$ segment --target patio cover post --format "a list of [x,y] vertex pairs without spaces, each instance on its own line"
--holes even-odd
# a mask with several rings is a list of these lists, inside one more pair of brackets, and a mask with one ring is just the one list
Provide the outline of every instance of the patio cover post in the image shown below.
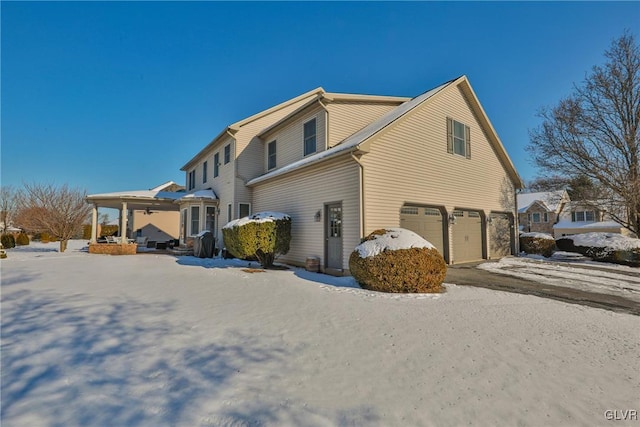
[[92,221],[91,236],[90,243],[95,244],[97,241],[97,227],[98,209],[96,204],[93,204],[92,211]]
[[127,207],[127,203],[126,201],[122,201],[121,220],[121,226],[120,235],[121,243],[126,243],[127,241],[126,231],[127,229],[127,218],[128,214]]

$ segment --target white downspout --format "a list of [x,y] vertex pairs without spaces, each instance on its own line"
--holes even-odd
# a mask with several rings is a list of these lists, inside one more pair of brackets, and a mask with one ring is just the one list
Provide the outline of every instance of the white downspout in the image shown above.
[[365,237],[366,226],[365,225],[365,214],[364,210],[365,204],[364,179],[364,166],[360,160],[355,156],[353,150],[350,154],[352,158],[359,166],[359,189],[360,195],[359,202],[360,224],[360,237],[361,239]]

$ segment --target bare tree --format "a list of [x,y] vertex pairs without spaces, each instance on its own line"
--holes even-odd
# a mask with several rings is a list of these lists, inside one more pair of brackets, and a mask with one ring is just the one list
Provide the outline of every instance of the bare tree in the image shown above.
[[553,108],[544,108],[538,115],[544,120],[540,127],[530,132],[530,142],[528,149],[537,165],[548,172],[573,177],[584,176],[590,179],[598,189],[599,196],[598,207],[605,209],[614,220],[635,233],[640,235],[640,82],[640,50],[632,34],[625,32],[621,37],[613,41],[609,49],[605,53],[606,63],[602,66],[594,66],[581,85],[574,85],[573,93]]
[[88,219],[92,208],[85,202],[86,191],[78,189],[69,188],[66,184],[60,187],[49,184],[25,184],[25,191],[19,202],[19,216],[21,225],[32,231],[46,232],[60,240],[60,252],[65,252],[69,240],[81,230],[82,226]]
[[0,189],[0,220],[2,227],[2,231],[6,230],[14,221],[17,210],[17,205],[20,192],[12,186],[2,186]]

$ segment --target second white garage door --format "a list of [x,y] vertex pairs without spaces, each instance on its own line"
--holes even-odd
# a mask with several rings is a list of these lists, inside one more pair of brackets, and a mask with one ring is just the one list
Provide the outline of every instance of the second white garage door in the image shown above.
[[461,210],[455,210],[453,213],[455,221],[452,227],[452,259],[454,263],[471,262],[483,259],[483,254],[482,247],[483,243],[482,234],[482,219],[479,211]]

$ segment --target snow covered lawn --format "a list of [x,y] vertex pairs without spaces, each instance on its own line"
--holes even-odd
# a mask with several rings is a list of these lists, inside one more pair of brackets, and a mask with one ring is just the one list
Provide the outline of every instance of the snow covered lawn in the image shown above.
[[[187,426],[298,425],[302,426],[489,425],[606,425],[605,410],[639,410],[640,317],[528,296],[449,284],[442,295],[390,295],[361,290],[351,278],[334,278],[297,269],[250,273],[245,262],[146,254],[122,256],[89,255],[72,242],[67,253],[57,254],[55,244],[37,245],[9,250],[9,258],[1,261],[2,275],[1,401],[3,426]],[[638,424],[616,421],[615,426]]]

